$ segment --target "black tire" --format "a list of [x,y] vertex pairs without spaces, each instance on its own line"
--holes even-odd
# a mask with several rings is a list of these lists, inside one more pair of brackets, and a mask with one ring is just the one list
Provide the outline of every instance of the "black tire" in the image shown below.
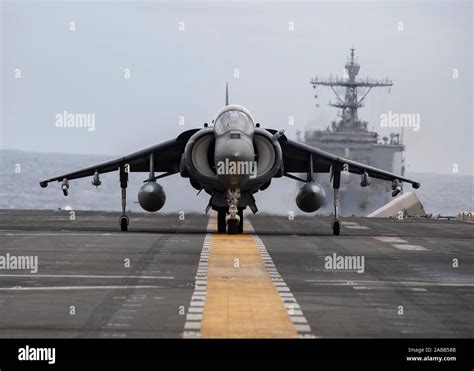
[[227,234],[238,234],[239,226],[239,224],[236,219],[231,219],[228,221],[227,230]]
[[333,222],[333,235],[338,236],[340,235],[340,226],[341,222],[337,220]]
[[124,217],[121,217],[119,222],[120,222],[121,231],[127,231],[128,229],[128,218]]
[[240,218],[240,221],[238,227],[238,233],[241,234],[243,233],[243,223],[244,225],[243,216],[243,209],[239,209],[238,214]]
[[226,233],[226,221],[225,219],[227,214],[225,210],[218,210],[218,233]]

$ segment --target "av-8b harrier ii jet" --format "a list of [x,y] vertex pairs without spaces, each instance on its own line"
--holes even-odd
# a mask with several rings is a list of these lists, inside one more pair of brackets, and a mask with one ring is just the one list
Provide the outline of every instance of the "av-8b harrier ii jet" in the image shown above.
[[[236,234],[243,232],[243,210],[248,206],[254,214],[258,211],[253,194],[268,189],[273,178],[285,176],[304,183],[297,193],[296,204],[302,211],[310,213],[317,210],[324,204],[325,194],[323,187],[314,180],[314,173],[330,173],[332,186],[334,191],[334,218],[332,223],[333,235],[339,235],[341,223],[338,213],[338,195],[342,171],[361,175],[360,185],[364,187],[370,185],[370,177],[392,181],[392,197],[401,192],[401,182],[411,183],[414,188],[419,188],[419,183],[398,175],[337,156],[300,142],[288,139],[284,134],[284,130],[261,128],[246,108],[238,105],[229,105],[228,90],[226,86],[226,104],[217,114],[213,122],[213,128],[206,124],[202,127],[185,131],[176,138],[119,158],[66,174],[41,181],[40,186],[44,188],[49,182],[58,181],[65,196],[69,195],[69,180],[92,176],[92,185],[100,186],[100,174],[118,171],[122,193],[122,214],[118,220],[122,231],[128,231],[129,219],[126,214],[126,191],[129,172],[150,172],[138,194],[138,200],[141,207],[148,212],[156,212],[162,208],[166,199],[164,189],[157,183],[158,179],[176,174],[189,179],[192,186],[199,191],[204,190],[211,196],[206,213],[212,208],[218,212],[218,233]],[[306,179],[299,177],[301,173],[306,173]]]

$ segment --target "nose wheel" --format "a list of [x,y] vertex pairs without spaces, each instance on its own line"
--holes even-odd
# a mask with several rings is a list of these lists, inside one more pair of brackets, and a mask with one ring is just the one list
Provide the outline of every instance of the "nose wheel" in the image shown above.
[[226,220],[227,214],[227,208],[222,208],[224,209],[218,210],[218,216],[217,221],[218,233],[239,234],[243,233],[243,209],[238,209],[238,214],[239,218],[231,219]]
[[225,230],[223,226],[224,223],[227,224],[227,234],[238,234],[243,232],[243,209],[239,209],[238,205],[241,195],[240,189],[228,189],[226,193],[227,202],[229,206],[228,209],[223,208],[225,217],[220,216],[225,219],[223,224],[222,222],[222,229],[225,234]]
[[[229,219],[227,223],[227,234],[242,234],[243,232],[243,211],[241,208],[238,212],[239,219]],[[225,233],[225,229],[224,232],[222,233]]]

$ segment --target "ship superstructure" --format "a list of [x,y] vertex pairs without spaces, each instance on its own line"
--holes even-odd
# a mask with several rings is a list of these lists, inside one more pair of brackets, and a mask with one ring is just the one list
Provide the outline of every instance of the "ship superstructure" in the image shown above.
[[[331,123],[325,130],[305,131],[303,140],[309,144],[331,153],[392,172],[404,175],[405,170],[403,152],[405,148],[402,142],[401,133],[392,133],[387,137],[380,138],[378,132],[368,130],[368,122],[360,120],[358,116],[358,109],[363,107],[367,96],[373,88],[390,87],[394,84],[390,79],[379,80],[367,78],[357,78],[361,67],[355,56],[355,49],[351,49],[350,57],[345,66],[343,77],[313,78],[310,82],[315,89],[319,86],[330,87],[336,96],[336,102],[330,102],[329,105],[340,110],[340,119]],[[374,180],[370,187],[361,188],[359,184],[360,180],[356,177],[347,175],[345,181],[346,192],[342,192],[341,205],[342,215],[365,215],[390,201],[390,186]],[[330,191],[329,177],[321,175],[318,180],[326,189]],[[333,204],[328,200],[328,205]]]

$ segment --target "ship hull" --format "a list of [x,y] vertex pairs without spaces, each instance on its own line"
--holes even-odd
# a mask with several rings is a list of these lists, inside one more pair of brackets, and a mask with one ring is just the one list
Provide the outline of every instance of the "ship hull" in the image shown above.
[[[403,154],[404,146],[397,142],[385,143],[378,143],[374,134],[370,132],[360,133],[340,133],[317,131],[313,133],[313,138],[306,138],[306,143],[320,149],[342,157],[398,174],[403,176],[404,172]],[[342,216],[364,216],[389,202],[391,198],[391,183],[372,178],[370,186],[362,188],[360,184],[360,176],[353,174],[345,174],[342,179],[341,190],[339,194],[340,204],[339,211]],[[333,213],[333,191],[330,181],[329,174],[318,174],[316,179],[325,189],[327,195],[326,204],[319,210],[323,214]]]

